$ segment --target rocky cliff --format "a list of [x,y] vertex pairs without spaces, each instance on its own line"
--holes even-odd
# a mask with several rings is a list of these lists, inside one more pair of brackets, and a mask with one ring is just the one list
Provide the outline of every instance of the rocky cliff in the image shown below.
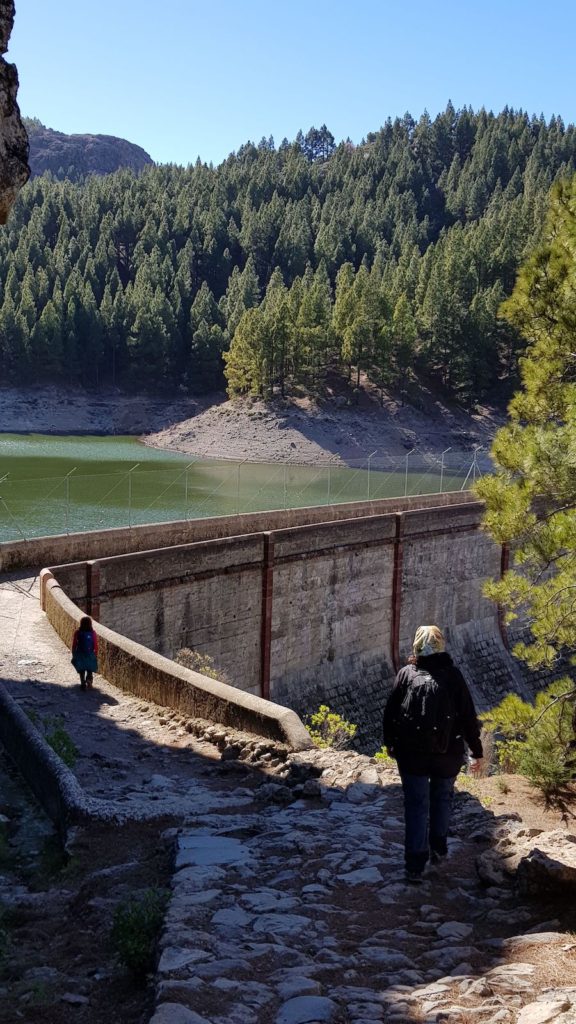
[[125,167],[138,171],[153,163],[151,157],[142,148],[123,139],[105,135],[81,134],[68,135],[46,127],[36,119],[25,119],[30,141],[30,163],[33,176],[40,175],[49,170],[55,177],[76,180],[88,174],[108,174]]
[[[0,224],[4,224],[19,190],[29,177],[30,171],[28,164],[28,141],[16,99],[18,84],[17,68],[0,56]],[[6,53],[14,19],[14,0],[4,0],[0,5],[0,55]]]

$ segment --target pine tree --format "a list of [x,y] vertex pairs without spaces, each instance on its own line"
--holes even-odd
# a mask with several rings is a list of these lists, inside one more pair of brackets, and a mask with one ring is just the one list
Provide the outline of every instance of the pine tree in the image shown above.
[[329,362],[330,354],[332,306],[330,281],[325,267],[322,262],[313,276],[310,266],[302,281],[298,312],[295,321],[295,327],[297,355],[297,364],[304,381],[316,386],[321,368]]
[[242,273],[236,266],[230,276],[226,293],[219,304],[225,318],[228,335],[232,338],[243,314],[246,310],[258,305],[260,300],[260,288],[253,260],[250,256]]
[[6,383],[20,383],[25,381],[28,370],[28,355],[26,341],[28,334],[28,328],[22,317],[18,314],[11,294],[7,292],[3,305],[0,311],[0,379]]
[[351,263],[344,263],[338,272],[336,279],[335,300],[333,309],[332,326],[336,339],[340,342],[342,359],[349,366],[349,375],[351,375],[352,349],[351,333],[355,312],[355,299],[353,287],[355,278],[354,269]]
[[391,330],[391,339],[392,357],[394,361],[397,378],[403,400],[406,393],[409,368],[413,366],[417,336],[417,328],[409,301],[405,293],[402,293],[398,299],[394,308]]
[[[325,125],[276,148],[270,138],[244,145],[217,168],[198,162],[189,168],[155,167],[138,176],[126,170],[80,183],[38,177],[22,190],[10,221],[0,237],[0,304],[10,295],[15,305],[10,337],[17,340],[21,324],[26,358],[44,345],[43,337],[56,338],[51,371],[60,381],[79,381],[86,352],[96,380],[141,387],[143,375],[177,388],[185,378],[213,386],[214,374],[195,373],[190,359],[204,360],[208,336],[214,352],[233,338],[245,311],[262,302],[276,267],[288,289],[292,333],[279,366],[272,361],[271,388],[285,380],[320,386],[323,367],[333,359],[333,342],[360,374],[363,369],[380,381],[399,370],[390,349],[393,312],[405,294],[419,329],[418,364],[423,370],[437,372],[447,390],[471,403],[497,380],[513,382],[524,343],[516,329],[495,317],[499,295],[511,293],[518,267],[538,242],[551,182],[572,175],[576,162],[576,129],[555,117],[547,122],[506,108],[500,115],[449,106],[436,118],[398,117],[355,147],[349,140],[337,146]],[[358,279],[349,316],[342,317],[342,295],[338,298],[333,330],[324,330],[327,295],[347,262]],[[221,313],[191,317],[193,302],[204,285]],[[61,336],[39,324],[50,298],[62,325]],[[5,374],[22,365],[18,341],[5,343]],[[158,352],[148,345],[149,375],[137,352],[145,334],[158,339]],[[310,291],[308,279],[324,266],[326,278],[317,296]],[[142,307],[145,294],[155,309],[155,329]],[[360,288],[365,270],[379,287]],[[375,315],[377,291],[384,307]]]
[[62,324],[61,319],[51,299],[45,306],[39,319],[31,332],[28,360],[28,364],[33,378],[39,382],[58,379],[62,356]]
[[224,353],[225,373],[230,397],[249,393],[256,396],[264,395],[266,380],[264,350],[264,318],[260,309],[250,309],[244,313],[235,332],[229,351]]
[[279,386],[282,396],[285,392],[287,367],[291,360],[291,349],[293,338],[293,325],[291,321],[289,297],[280,269],[276,268],[269,282],[262,308],[263,315],[264,353],[264,372],[263,393],[265,397],[272,397],[275,385]]
[[576,653],[576,607],[573,596],[576,589],[576,356],[573,345],[576,334],[576,178],[554,186],[543,242],[521,270],[512,296],[504,305],[502,313],[530,342],[521,366],[522,387],[509,406],[509,422],[496,436],[492,452],[498,468],[495,476],[483,478],[477,489],[487,506],[485,524],[497,542],[513,544],[513,565],[500,582],[491,584],[488,593],[507,608],[510,619],[522,611],[527,615],[531,633],[530,643],[518,645],[514,651],[532,667],[552,663],[561,655]]

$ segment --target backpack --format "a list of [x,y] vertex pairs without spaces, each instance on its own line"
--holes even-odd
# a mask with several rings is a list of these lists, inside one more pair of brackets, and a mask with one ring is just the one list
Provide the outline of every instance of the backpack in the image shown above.
[[456,722],[456,708],[450,683],[440,675],[435,679],[427,670],[415,668],[406,683],[406,688],[395,724],[395,739],[401,746],[414,749],[424,754],[442,754],[447,752]]
[[94,653],[94,640],[92,631],[87,631],[81,630],[78,635],[76,650],[77,653],[83,655],[90,655]]

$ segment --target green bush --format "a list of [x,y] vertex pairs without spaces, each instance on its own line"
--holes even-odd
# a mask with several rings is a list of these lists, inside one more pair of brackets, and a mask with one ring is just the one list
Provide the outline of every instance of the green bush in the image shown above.
[[215,667],[213,659],[208,655],[189,648],[181,648],[175,655],[174,660],[176,663],[188,669],[192,670],[216,680],[226,683],[230,685],[230,681],[226,674]]
[[382,748],[376,752],[375,751],[374,757],[376,760],[390,764],[395,764],[395,759],[390,756],[385,746],[382,746]]
[[574,776],[576,769],[575,737],[572,719],[573,710],[570,702],[556,699],[571,689],[570,680],[564,679],[555,682],[537,695],[533,704],[524,701],[516,695],[508,695],[497,707],[479,716],[486,727],[494,734],[497,759],[500,770],[508,772],[516,772],[525,776],[548,798],[559,793]]
[[29,709],[26,713],[31,722],[43,733],[45,739],[55,752],[68,767],[73,768],[79,755],[79,751],[64,726],[64,720],[62,716],[41,717],[35,710]]
[[357,725],[351,723],[336,713],[330,711],[329,706],[321,705],[316,713],[309,716],[305,724],[314,744],[321,748],[329,748],[343,749],[350,745],[357,732]]
[[139,897],[133,897],[117,906],[114,915],[111,937],[119,960],[139,981],[153,968],[156,943],[163,921],[169,893],[165,890],[159,889],[147,889]]
[[63,719],[58,716],[43,720],[46,740],[55,752],[68,767],[73,768],[78,757],[78,750],[63,724]]

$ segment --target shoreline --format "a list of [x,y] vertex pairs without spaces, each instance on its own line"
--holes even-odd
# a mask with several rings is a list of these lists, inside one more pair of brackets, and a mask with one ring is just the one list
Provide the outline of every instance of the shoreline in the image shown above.
[[357,405],[338,395],[319,404],[307,398],[264,402],[252,399],[231,402],[223,394],[170,400],[146,395],[126,395],[110,389],[93,395],[81,392],[70,393],[52,386],[41,388],[0,388],[0,433],[58,436],[133,437],[148,447],[202,459],[232,462],[315,464],[348,466],[372,460],[372,466],[405,459],[412,454],[433,462],[443,454],[450,460],[472,457],[475,448],[486,458],[496,429],[506,420],[502,411],[486,408],[472,414],[444,404],[424,391],[418,394],[419,407],[401,403],[389,394],[382,403],[366,392]]
[[232,402],[228,401],[209,408],[188,419],[142,437],[143,444],[159,449],[176,451],[192,457],[232,461],[347,466],[371,462],[373,466],[402,461],[409,455],[440,464],[443,452],[448,462],[456,459],[473,458],[475,449],[487,461],[495,431],[504,423],[504,416],[491,411],[474,417],[463,414],[457,416],[449,412],[430,416],[409,406],[399,406],[393,410],[378,407],[358,408],[303,407],[295,403]]

